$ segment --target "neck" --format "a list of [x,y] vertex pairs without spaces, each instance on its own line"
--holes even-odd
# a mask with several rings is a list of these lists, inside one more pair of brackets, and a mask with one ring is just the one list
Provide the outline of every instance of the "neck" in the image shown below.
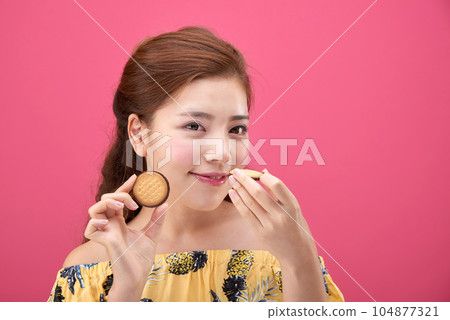
[[[169,208],[164,215],[164,223],[160,238],[169,239],[176,239],[181,241],[189,239],[202,238],[215,232],[228,221],[232,218],[234,211],[230,210],[233,206],[231,202],[223,201],[217,208],[211,211],[201,211],[190,208],[177,203],[173,205],[169,204]],[[128,226],[136,230],[142,230],[149,222],[153,213],[154,208],[143,207],[137,217],[130,222]]]

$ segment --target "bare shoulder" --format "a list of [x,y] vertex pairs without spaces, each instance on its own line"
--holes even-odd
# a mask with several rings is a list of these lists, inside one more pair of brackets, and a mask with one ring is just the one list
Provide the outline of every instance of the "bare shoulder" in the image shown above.
[[66,267],[82,264],[96,263],[97,262],[108,261],[109,259],[106,249],[100,244],[92,241],[88,241],[72,250],[68,255],[64,261],[63,268]]

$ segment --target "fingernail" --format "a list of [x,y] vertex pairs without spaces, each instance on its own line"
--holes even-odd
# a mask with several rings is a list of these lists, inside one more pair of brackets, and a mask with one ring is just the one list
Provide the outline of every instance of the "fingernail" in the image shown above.
[[237,185],[236,184],[236,180],[231,174],[229,177],[230,184],[233,186]]
[[234,174],[239,177],[242,176],[243,173],[242,172],[240,169],[235,168],[234,170]]
[[137,209],[139,207],[137,203],[133,201],[131,203],[130,201],[130,205],[133,209]]
[[106,225],[108,222],[108,220],[104,220],[103,219],[99,220],[94,220],[93,225],[96,227],[102,227],[106,226]]
[[228,192],[229,195],[231,199],[235,201],[239,199],[238,198],[236,191],[232,189],[231,188]]
[[119,208],[123,207],[125,205],[123,203],[118,201],[114,201],[114,206],[118,207]]

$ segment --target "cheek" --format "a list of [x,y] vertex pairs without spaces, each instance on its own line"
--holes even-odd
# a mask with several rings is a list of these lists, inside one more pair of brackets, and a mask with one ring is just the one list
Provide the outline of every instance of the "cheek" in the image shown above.
[[167,174],[175,169],[175,171],[186,168],[190,168],[192,161],[192,142],[181,139],[173,138],[157,149],[150,155],[148,161],[153,158],[153,168],[157,168],[161,172]]
[[171,155],[171,163],[182,168],[188,168],[192,167],[193,157],[192,145],[192,141],[190,139],[189,141],[181,139],[174,139],[170,141]]
[[249,154],[249,152],[247,148],[243,143],[239,141],[237,144],[236,149],[236,165],[239,166],[243,164]]

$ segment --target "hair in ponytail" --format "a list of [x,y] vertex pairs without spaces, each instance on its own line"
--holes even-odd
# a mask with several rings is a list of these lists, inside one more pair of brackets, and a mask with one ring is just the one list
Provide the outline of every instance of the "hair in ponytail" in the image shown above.
[[[221,39],[205,27],[195,26],[187,26],[173,32],[164,33],[154,37],[145,38],[138,43],[133,51],[132,56],[125,65],[113,102],[113,111],[117,120],[114,139],[107,154],[101,171],[102,177],[98,191],[95,197],[96,202],[100,201],[103,194],[114,192],[130,177],[134,174],[138,175],[142,172],[136,168],[136,163],[143,163],[142,171],[146,171],[146,161],[134,152],[133,148],[129,147],[128,126],[128,117],[133,113],[150,126],[155,112],[165,104],[170,98],[167,93],[173,96],[191,82],[196,79],[212,77],[235,77],[239,79],[247,95],[247,105],[249,109],[252,103],[253,95],[245,60],[241,53],[231,44]],[[141,207],[133,211],[124,207],[124,217],[127,224],[140,212]],[[126,163],[130,156],[127,152],[131,152],[132,164]],[[83,243],[90,240],[84,237]],[[226,201],[231,201],[227,194]]]

